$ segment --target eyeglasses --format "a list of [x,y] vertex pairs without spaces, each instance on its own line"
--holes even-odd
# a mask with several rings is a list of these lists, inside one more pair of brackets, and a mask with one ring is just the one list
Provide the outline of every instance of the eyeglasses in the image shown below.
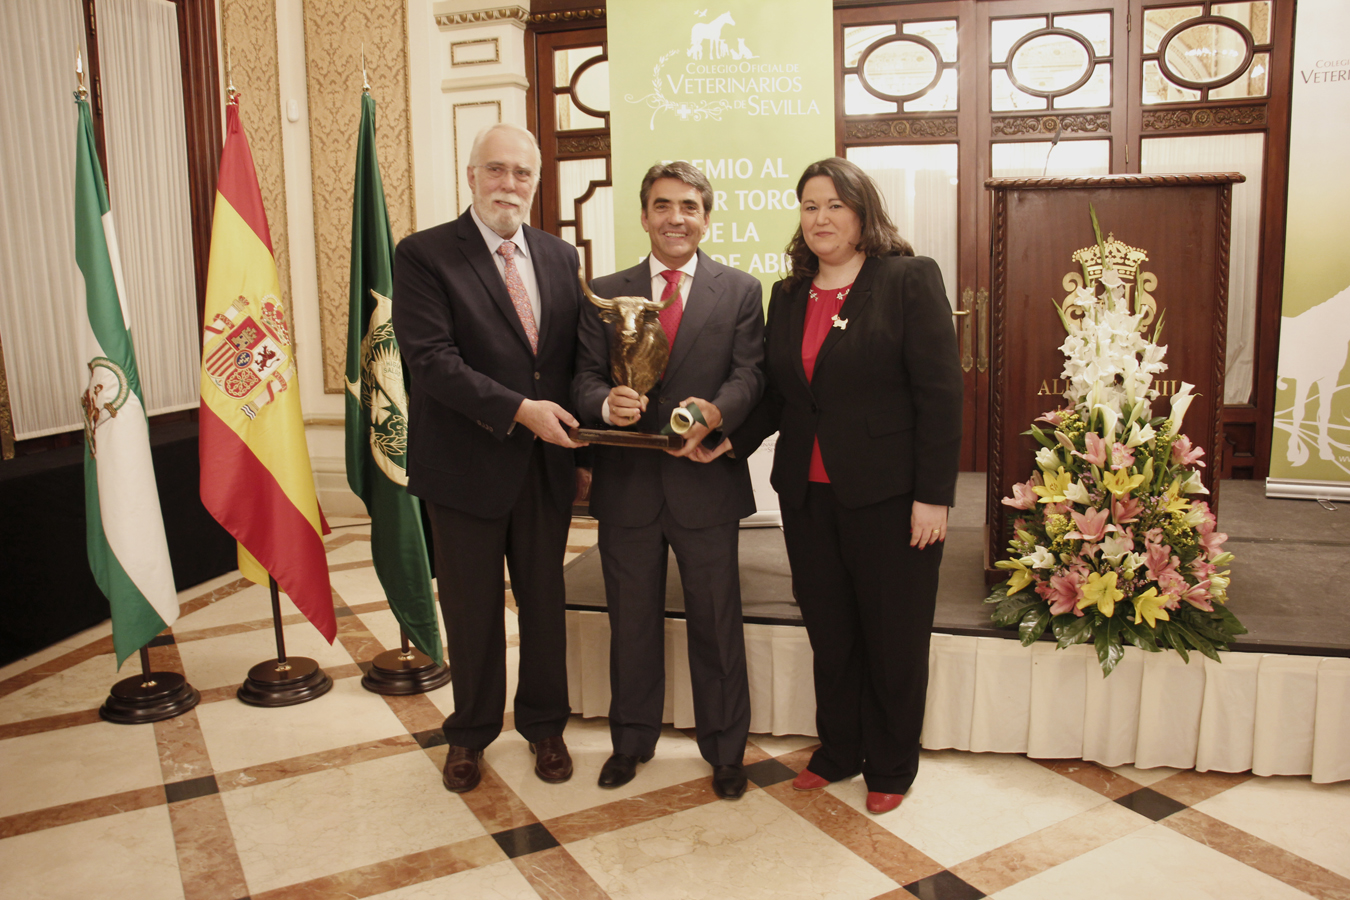
[[474,166],[486,171],[493,180],[501,180],[506,178],[508,174],[514,177],[515,181],[521,183],[531,183],[535,177],[535,171],[524,168],[518,168],[512,169],[496,163]]

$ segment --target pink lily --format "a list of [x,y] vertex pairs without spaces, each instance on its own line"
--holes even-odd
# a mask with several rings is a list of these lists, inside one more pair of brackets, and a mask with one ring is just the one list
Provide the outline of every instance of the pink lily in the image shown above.
[[1109,509],[1093,509],[1083,513],[1073,512],[1072,517],[1078,529],[1065,534],[1065,538],[1096,542],[1101,540],[1107,531],[1118,531],[1114,526],[1108,526]]
[[1171,450],[1172,461],[1178,465],[1203,467],[1207,464],[1199,459],[1205,454],[1203,448],[1194,446],[1187,435],[1180,435],[1173,444]]
[[1152,578],[1156,580],[1164,573],[1168,571],[1176,572],[1175,564],[1180,559],[1171,555],[1168,545],[1145,541],[1146,557],[1145,564]]
[[1199,511],[1202,515],[1202,520],[1197,527],[1198,534],[1205,535],[1212,533],[1215,529],[1217,525],[1217,519],[1206,501],[1192,501],[1192,508]]
[[1209,588],[1210,582],[1208,578],[1190,587],[1180,594],[1180,599],[1199,609],[1206,611],[1213,611]]
[[1044,414],[1036,419],[1037,422],[1045,422],[1054,426],[1060,425],[1063,420],[1062,414],[1065,410],[1054,410]]
[[[1160,592],[1167,594],[1174,598],[1179,598],[1189,587],[1183,576],[1178,573],[1173,569],[1168,569],[1159,574],[1155,579],[1158,583]],[[1167,608],[1175,608],[1180,602],[1174,602]]]
[[1037,585],[1036,591],[1050,604],[1050,612],[1055,615],[1071,612],[1078,616],[1083,616],[1083,611],[1076,606],[1082,597],[1082,575],[1072,569],[1063,574],[1055,574],[1050,577],[1048,584],[1044,583]]
[[1199,539],[1199,544],[1204,550],[1207,556],[1211,558],[1218,556],[1222,552],[1222,545],[1228,538],[1227,533],[1215,532],[1201,533]]
[[1115,442],[1112,447],[1112,458],[1111,465],[1114,470],[1118,470],[1128,468],[1134,463],[1134,455],[1130,449],[1120,442]]
[[1017,483],[1013,485],[1013,497],[1001,499],[1003,504],[1016,509],[1029,510],[1036,508],[1038,497],[1033,490],[1034,485],[1030,481],[1025,483]]
[[1137,521],[1140,511],[1139,500],[1131,495],[1122,499],[1113,499],[1111,506],[1113,519],[1119,526]]
[[1108,455],[1106,442],[1102,437],[1094,432],[1088,432],[1085,436],[1086,453],[1075,453],[1092,465],[1100,467],[1105,465]]

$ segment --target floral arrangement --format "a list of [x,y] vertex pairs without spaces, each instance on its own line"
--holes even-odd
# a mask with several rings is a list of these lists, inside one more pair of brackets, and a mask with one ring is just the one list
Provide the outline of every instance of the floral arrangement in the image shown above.
[[1083,263],[1083,285],[1057,309],[1068,335],[1063,344],[1066,406],[1046,413],[1026,432],[1039,443],[1034,474],[1001,502],[1024,513],[1015,520],[1009,559],[995,563],[1011,575],[988,599],[995,625],[1018,627],[1022,644],[1031,645],[1050,628],[1060,649],[1092,640],[1105,677],[1123,658],[1125,641],[1150,653],[1170,647],[1188,661],[1190,649],[1216,660],[1232,637],[1247,631],[1225,605],[1232,554],[1221,549],[1228,536],[1218,531],[1199,473],[1204,452],[1180,431],[1193,386],[1185,382],[1172,398],[1169,416],[1153,417],[1150,403],[1160,397],[1152,382],[1165,368],[1160,316],[1151,340],[1140,331],[1145,311],[1130,313],[1125,283],[1110,263],[1094,210],[1091,214],[1103,268],[1095,282]]

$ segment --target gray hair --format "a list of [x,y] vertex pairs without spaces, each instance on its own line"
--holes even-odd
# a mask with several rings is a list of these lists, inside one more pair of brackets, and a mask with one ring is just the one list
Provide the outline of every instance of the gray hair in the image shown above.
[[508,132],[518,137],[527,139],[533,149],[536,171],[542,167],[542,158],[539,145],[534,134],[522,127],[508,123],[499,123],[494,125],[486,127],[477,134],[472,145],[469,160],[469,166],[476,166],[482,164],[481,155],[482,147],[490,135],[502,131]]

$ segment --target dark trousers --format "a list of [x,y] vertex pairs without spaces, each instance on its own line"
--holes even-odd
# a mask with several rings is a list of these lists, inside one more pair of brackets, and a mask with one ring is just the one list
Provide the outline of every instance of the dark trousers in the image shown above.
[[665,694],[664,638],[665,580],[669,547],[674,549],[684,591],[691,682],[698,745],[702,756],[712,765],[741,764],[749,730],[750,710],[738,567],[738,521],[700,529],[685,529],[664,506],[654,523],[633,529],[600,522],[599,541],[611,631],[610,658],[611,705],[609,714],[613,751],[641,758],[651,755],[660,733]]
[[512,510],[502,518],[486,519],[428,502],[427,507],[434,535],[439,598],[446,628],[455,710],[444,722],[445,739],[451,744],[481,751],[502,732],[506,695],[505,585],[502,560],[505,556],[517,609],[520,635],[518,682],[514,703],[515,729],[530,742],[562,734],[569,716],[566,663],[565,593],[562,569],[570,515],[558,509],[548,489],[542,450],[536,443],[524,484]]
[[811,483],[802,509],[782,509],[785,538],[796,593],[814,655],[817,726],[821,744],[807,767],[827,780],[840,780],[862,771],[870,791],[905,794],[917,773],[928,673],[928,653],[943,545],[937,544],[920,551],[909,546],[912,499],[908,494],[854,510],[841,506],[828,484]]

